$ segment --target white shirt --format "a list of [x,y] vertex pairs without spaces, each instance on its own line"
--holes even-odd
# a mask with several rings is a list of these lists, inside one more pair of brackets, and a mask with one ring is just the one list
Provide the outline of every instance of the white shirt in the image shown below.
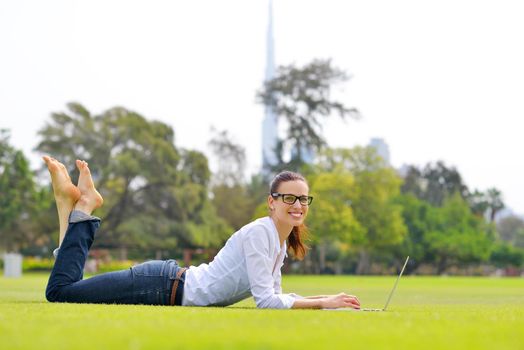
[[233,304],[252,295],[258,308],[291,308],[296,298],[301,298],[294,294],[282,294],[281,281],[281,269],[286,253],[286,242],[281,248],[278,232],[271,218],[265,217],[256,220],[243,227],[232,235],[210,264],[202,264],[196,267],[192,265],[186,272],[182,305],[187,306],[205,306],[209,305],[224,306]]

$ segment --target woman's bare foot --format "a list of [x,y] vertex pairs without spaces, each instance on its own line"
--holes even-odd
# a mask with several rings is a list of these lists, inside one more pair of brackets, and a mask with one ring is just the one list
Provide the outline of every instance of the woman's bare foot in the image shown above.
[[80,190],[73,184],[65,166],[54,158],[45,155],[43,158],[47,166],[51,176],[53,190],[59,217],[60,234],[59,239],[59,244],[61,244],[68,226],[68,222],[69,216],[75,204],[81,196]]
[[78,183],[78,188],[81,194],[79,198],[74,207],[75,210],[81,211],[89,215],[97,208],[103,204],[103,199],[99,192],[96,189],[89,170],[87,162],[80,160],[76,160],[76,165],[80,173]]

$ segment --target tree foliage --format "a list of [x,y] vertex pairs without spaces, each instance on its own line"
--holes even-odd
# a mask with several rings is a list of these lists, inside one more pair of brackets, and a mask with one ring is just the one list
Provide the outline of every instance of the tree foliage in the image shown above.
[[[354,177],[348,172],[325,172],[312,175],[310,182],[310,192],[315,195],[314,206],[310,212],[308,221],[310,230],[312,234],[312,241],[318,248],[319,271],[325,271],[326,267],[326,258],[327,250],[330,246],[338,244],[340,248],[345,247],[346,252],[358,245],[363,241],[365,231],[361,225],[356,219],[351,206],[351,200],[355,198],[356,187]],[[339,254],[339,258],[343,257]]]
[[478,190],[476,190],[467,197],[468,201],[473,212],[480,217],[488,216],[490,222],[494,223],[497,213],[505,207],[503,200],[501,191],[495,188],[489,188],[486,192],[482,192]]
[[[61,160],[68,167],[74,182],[78,173],[73,168],[75,159],[84,159],[89,163],[97,187],[105,199],[105,205],[97,213],[103,220],[102,233],[97,240],[98,245],[113,247],[141,247],[145,245],[167,249],[207,245],[217,241],[217,239],[203,239],[194,228],[215,224],[218,219],[215,212],[208,204],[207,187],[211,178],[206,156],[197,151],[177,149],[174,144],[174,130],[160,121],[149,121],[137,113],[120,107],[115,107],[95,116],[79,103],[70,103],[66,112],[53,113],[50,120],[39,132],[41,140],[35,149]],[[221,240],[226,236],[225,224],[220,222],[212,233]]]
[[213,177],[213,182],[220,185],[233,186],[243,184],[245,181],[246,161],[246,152],[244,147],[234,141],[227,130],[220,131],[213,128],[214,136],[208,143],[211,148],[214,155],[218,162],[218,169]]
[[497,231],[501,240],[515,247],[519,248],[524,249],[524,221],[520,216],[511,215],[501,219],[497,224]]
[[252,195],[249,191],[249,187],[245,181],[246,153],[244,148],[233,140],[231,135],[225,130],[222,131],[214,130],[214,137],[208,142],[218,163],[218,169],[213,176],[211,190],[213,197],[212,202],[218,215],[225,220],[230,227],[234,230],[238,230],[249,222],[257,205],[259,204],[260,195]]
[[425,237],[428,247],[428,251],[434,258],[437,264],[439,274],[443,272],[451,263],[474,263],[487,261],[491,252],[491,246],[494,240],[494,230],[481,219],[475,216],[471,211],[467,202],[461,197],[459,193],[445,200],[442,207],[435,208],[434,215],[429,221],[430,225],[430,230]]
[[[402,242],[407,231],[401,216],[401,207],[394,201],[400,190],[401,180],[393,169],[387,166],[373,148],[356,147],[352,149],[329,149],[320,155],[317,168],[327,172],[349,172],[355,178],[355,186],[354,193],[349,200],[354,214],[364,233],[358,241],[358,246],[360,253],[358,273],[367,273],[369,269],[369,253]],[[348,206],[348,202],[339,207]]]
[[355,244],[362,243],[364,231],[360,224],[355,218],[351,204],[352,198],[354,201],[356,189],[354,177],[349,172],[341,173],[320,173],[315,175],[310,183],[311,187],[311,193],[315,193],[315,206],[309,216],[309,226],[314,235],[315,241],[340,241]]
[[418,198],[426,201],[435,206],[441,206],[446,199],[458,192],[465,200],[469,195],[469,191],[467,187],[464,183],[460,174],[454,167],[448,167],[441,160],[434,164],[428,163],[422,170],[414,166],[410,166],[406,175],[401,189],[403,193],[412,193]]
[[518,267],[524,265],[524,249],[516,247],[506,242],[502,241],[501,242],[497,242],[494,246],[490,257],[490,261],[496,266],[500,268],[509,266]]
[[418,198],[414,195],[410,193],[399,195],[395,200],[402,208],[402,214],[403,220],[407,228],[407,234],[404,240],[397,248],[399,248],[397,254],[400,256],[410,255],[411,259],[410,268],[417,268],[421,263],[431,261],[432,257],[429,251],[429,243],[426,238],[427,234],[431,231],[435,208],[429,203]]
[[16,149],[9,144],[10,133],[6,130],[0,130],[0,246],[9,251],[18,251],[36,241],[45,237],[43,234],[45,230],[38,227],[33,219],[40,210],[44,210],[48,194],[44,191],[39,191],[34,180],[34,175],[29,166],[29,162],[21,150]]
[[[320,151],[326,143],[322,133],[323,119],[337,113],[343,119],[349,116],[358,118],[359,114],[358,109],[346,107],[343,103],[332,98],[332,89],[334,85],[348,81],[350,77],[342,70],[332,65],[331,60],[323,60],[317,59],[302,67],[297,67],[293,64],[279,67],[276,76],[272,79],[265,82],[263,87],[257,94],[258,101],[274,111],[278,118],[283,119],[287,127],[286,134],[279,142],[275,151],[279,162],[274,171],[288,169],[297,171],[304,164],[305,152],[312,150]],[[291,151],[291,159],[288,163],[284,161],[284,153],[287,149]]]
[[415,267],[423,263],[435,264],[439,273],[443,273],[450,265],[477,263],[487,261],[490,255],[495,237],[492,226],[486,223],[483,219],[473,214],[467,202],[457,193],[445,200],[442,206],[438,207],[417,198],[412,194],[401,195],[397,201],[403,206],[403,218],[408,228],[408,235],[402,245],[401,251],[403,255],[411,255]]

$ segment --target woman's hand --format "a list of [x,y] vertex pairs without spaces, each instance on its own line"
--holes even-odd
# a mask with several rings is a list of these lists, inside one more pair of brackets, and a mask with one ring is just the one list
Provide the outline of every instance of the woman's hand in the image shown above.
[[349,295],[345,293],[338,293],[340,294],[328,296],[322,299],[322,308],[342,308],[347,307],[356,309],[360,309],[360,303],[357,297],[353,295]]

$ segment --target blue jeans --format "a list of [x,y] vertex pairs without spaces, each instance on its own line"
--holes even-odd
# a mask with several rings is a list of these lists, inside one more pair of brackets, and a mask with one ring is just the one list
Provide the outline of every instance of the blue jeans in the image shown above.
[[[47,301],[53,302],[138,304],[161,305],[169,305],[172,288],[177,272],[180,268],[176,260],[158,260],[150,261],[137,265],[125,270],[96,275],[83,281],[83,271],[89,250],[94,240],[95,234],[100,225],[100,219],[90,216],[78,211],[73,211],[69,219],[69,226],[59,251],[47,285],[46,294]],[[185,276],[183,275],[177,288],[182,288]],[[177,302],[181,301],[179,296]]]

